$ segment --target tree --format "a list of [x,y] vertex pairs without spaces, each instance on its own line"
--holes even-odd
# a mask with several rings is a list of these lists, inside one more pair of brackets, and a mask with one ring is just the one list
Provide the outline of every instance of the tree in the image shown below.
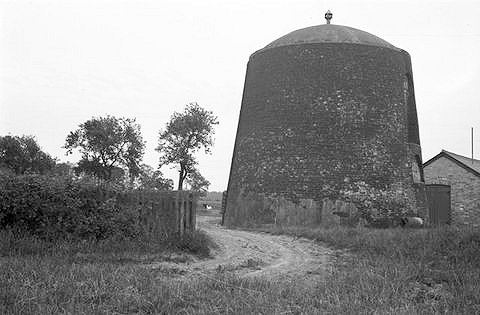
[[40,147],[33,136],[27,136],[8,136],[0,137],[0,168],[8,169],[17,175],[28,173],[37,173],[44,174],[49,172],[55,167],[55,159],[48,154],[42,151]]
[[190,190],[194,191],[199,192],[201,196],[206,196],[206,194],[210,185],[210,182],[204,178],[197,168],[196,168],[191,172],[189,173],[185,180],[185,183],[190,186]]
[[196,103],[191,103],[187,105],[182,113],[175,112],[166,126],[165,130],[161,131],[159,137],[159,144],[156,150],[161,153],[160,162],[160,166],[171,164],[177,164],[179,174],[178,185],[178,190],[182,190],[184,182],[188,175],[196,169],[197,162],[194,156],[195,153],[203,147],[206,153],[210,153],[210,149],[213,145],[214,125],[218,124],[217,117],[213,115],[213,112],[205,110]]
[[140,165],[144,152],[145,144],[142,139],[140,131],[140,125],[135,123],[135,119],[122,118],[118,118],[111,116],[103,117],[93,118],[79,125],[78,129],[72,132],[67,136],[64,148],[67,149],[67,155],[72,153],[74,149],[78,149],[82,155],[81,159],[78,163],[77,170],[78,171],[93,175],[101,179],[110,180],[118,168],[127,169],[131,180],[138,176],[140,172]]
[[141,188],[159,190],[173,190],[173,182],[171,179],[167,179],[163,177],[163,173],[159,169],[155,170],[150,165],[143,164],[141,167],[141,171],[138,180],[139,184],[137,185]]

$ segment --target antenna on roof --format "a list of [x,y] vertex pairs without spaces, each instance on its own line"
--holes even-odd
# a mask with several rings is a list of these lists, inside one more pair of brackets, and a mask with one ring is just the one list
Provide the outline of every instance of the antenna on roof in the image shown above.
[[329,9],[325,14],[325,18],[327,22],[327,24],[330,24],[330,20],[332,19],[333,15]]
[[474,163],[474,129],[472,126],[471,131],[471,155],[472,153],[471,157],[472,161],[471,159],[472,166]]

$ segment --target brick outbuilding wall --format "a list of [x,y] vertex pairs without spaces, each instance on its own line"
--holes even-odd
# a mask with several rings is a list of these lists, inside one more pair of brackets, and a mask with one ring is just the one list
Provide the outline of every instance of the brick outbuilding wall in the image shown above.
[[425,180],[426,184],[443,184],[451,186],[451,206],[452,224],[457,225],[467,225],[480,226],[480,178],[479,176],[464,168],[454,161],[444,156],[441,156],[424,167]]

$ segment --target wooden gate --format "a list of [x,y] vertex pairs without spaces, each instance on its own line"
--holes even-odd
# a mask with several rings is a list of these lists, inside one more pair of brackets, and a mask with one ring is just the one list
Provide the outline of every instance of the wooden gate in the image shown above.
[[427,199],[429,211],[429,218],[430,224],[434,225],[451,224],[451,188],[449,185],[433,184],[430,185],[426,185],[426,189]]

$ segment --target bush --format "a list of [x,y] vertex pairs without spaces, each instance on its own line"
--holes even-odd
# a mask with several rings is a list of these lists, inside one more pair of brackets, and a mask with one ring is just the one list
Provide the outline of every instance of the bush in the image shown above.
[[91,180],[77,180],[65,177],[52,177],[37,175],[29,175],[17,176],[3,175],[0,179],[0,229],[8,228],[50,239],[61,238],[102,239],[113,236],[134,237],[138,232],[138,212],[129,202],[124,202],[125,198],[120,198],[124,192],[121,188],[107,184],[99,185]]

